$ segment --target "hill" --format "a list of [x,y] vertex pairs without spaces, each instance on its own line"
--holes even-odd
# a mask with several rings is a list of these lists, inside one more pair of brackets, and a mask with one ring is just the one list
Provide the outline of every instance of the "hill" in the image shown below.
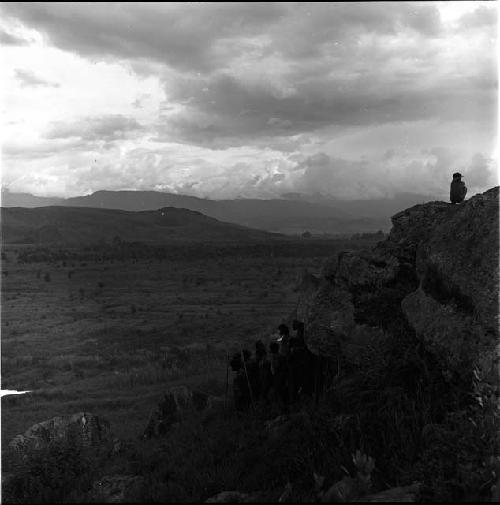
[[55,205],[62,205],[70,207],[89,207],[135,211],[153,210],[167,206],[187,209],[199,212],[219,220],[279,233],[301,233],[306,230],[318,234],[350,234],[376,231],[380,229],[387,231],[390,227],[390,216],[400,208],[424,201],[426,197],[417,194],[412,198],[400,198],[381,200],[358,200],[354,201],[334,200],[322,197],[307,197],[299,195],[286,195],[281,199],[250,199],[214,200],[154,191],[98,191],[90,195],[64,199],[35,197],[24,193],[12,193],[3,191],[2,196],[2,207],[37,207]]
[[13,193],[4,190],[1,194],[1,205],[4,207],[24,207],[28,208],[57,205],[64,205],[64,198],[50,197],[40,197],[27,193]]
[[260,199],[210,200],[190,196],[150,191],[99,191],[90,195],[66,199],[64,205],[120,209],[134,211],[155,209],[164,206],[181,207],[200,212],[214,218],[224,221],[269,231],[293,234],[307,230],[313,233],[349,234],[360,232],[374,231],[385,228],[383,218],[375,220],[341,210],[333,205],[319,205],[310,201],[279,199]]
[[138,241],[148,243],[163,243],[184,241],[195,242],[265,240],[278,235],[229,223],[224,223],[195,211],[170,207],[165,207],[158,210],[137,212],[107,209],[52,206],[28,209],[15,207],[1,209],[2,239],[3,243],[81,245],[105,241],[109,242],[117,236],[126,241]]

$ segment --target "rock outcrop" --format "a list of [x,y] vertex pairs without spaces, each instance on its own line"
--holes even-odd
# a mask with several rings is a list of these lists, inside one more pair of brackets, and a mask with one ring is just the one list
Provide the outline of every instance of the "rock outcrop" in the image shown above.
[[34,450],[39,450],[47,448],[52,443],[56,441],[69,443],[84,447],[92,447],[100,445],[102,442],[108,439],[110,432],[110,427],[108,422],[90,413],[82,412],[70,416],[56,417],[36,424],[31,427],[23,434],[18,435],[11,440],[9,444],[9,449],[19,456],[24,457]]
[[313,352],[326,356],[340,356],[349,363],[358,364],[368,355],[379,352],[387,335],[396,335],[402,325],[410,328],[428,352],[432,353],[446,371],[452,374],[476,371],[483,379],[497,383],[498,375],[496,346],[498,339],[498,186],[457,205],[440,202],[432,202],[412,207],[393,216],[393,226],[388,238],[370,250],[339,253],[326,263],[319,286],[313,295],[302,296],[297,312],[302,314],[306,325],[306,342]]

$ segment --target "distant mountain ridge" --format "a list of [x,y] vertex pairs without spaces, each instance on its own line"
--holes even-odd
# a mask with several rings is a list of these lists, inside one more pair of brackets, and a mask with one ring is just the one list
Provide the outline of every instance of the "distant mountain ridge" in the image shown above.
[[213,200],[184,195],[151,191],[110,191],[102,190],[89,195],[69,198],[50,198],[38,197],[25,193],[2,192],[2,207],[25,207],[29,208],[51,206],[87,207],[133,211],[155,210],[164,207],[175,207],[197,211],[219,220],[268,231],[291,234],[301,233],[307,231],[318,234],[348,234],[381,230],[388,231],[390,227],[390,217],[401,209],[432,199],[432,197],[407,193],[391,199],[353,200],[338,200],[326,197],[292,194],[280,199],[251,199]]
[[176,242],[213,242],[267,240],[282,236],[229,223],[225,223],[192,210],[170,207],[166,207],[153,211],[142,211],[138,212],[110,209],[79,207],[49,206],[36,208],[6,207],[1,208],[1,220],[2,242],[6,244],[31,244],[44,245],[55,244],[76,246],[105,242],[110,243],[116,236],[125,241],[164,244]]

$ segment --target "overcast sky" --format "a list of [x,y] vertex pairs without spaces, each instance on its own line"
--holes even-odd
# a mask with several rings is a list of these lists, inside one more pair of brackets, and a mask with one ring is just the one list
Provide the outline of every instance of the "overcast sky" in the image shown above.
[[330,195],[344,199],[383,197],[402,191],[446,196],[453,171],[461,171],[472,194],[497,184],[497,2],[306,3],[200,3],[95,3],[1,3],[0,12],[1,73],[3,94],[2,186],[39,195],[75,196],[103,189],[153,189],[213,198],[253,197],[269,198],[292,192]]

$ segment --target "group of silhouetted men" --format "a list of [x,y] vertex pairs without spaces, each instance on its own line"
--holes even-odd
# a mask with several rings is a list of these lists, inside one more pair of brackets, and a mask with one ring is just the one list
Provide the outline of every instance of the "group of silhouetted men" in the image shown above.
[[255,406],[257,402],[270,403],[276,403],[285,408],[303,398],[312,398],[321,386],[319,359],[306,347],[304,339],[304,324],[296,319],[293,323],[293,330],[297,333],[291,337],[289,329],[284,323],[279,326],[279,337],[270,343],[268,349],[260,339],[255,344],[255,356],[248,350],[244,349],[234,354],[229,363],[235,373],[233,387],[235,406],[237,410],[243,410],[251,406]]

